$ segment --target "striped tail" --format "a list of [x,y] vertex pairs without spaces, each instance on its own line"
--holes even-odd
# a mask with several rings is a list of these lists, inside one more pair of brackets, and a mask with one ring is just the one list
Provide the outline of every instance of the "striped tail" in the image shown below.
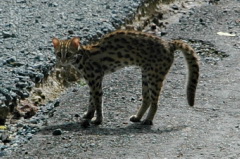
[[173,51],[177,50],[181,50],[183,53],[187,62],[188,68],[188,75],[187,92],[187,96],[188,104],[191,106],[195,105],[194,104],[196,89],[198,82],[199,74],[199,70],[198,57],[196,53],[193,49],[192,47],[180,40],[174,40],[171,42]]

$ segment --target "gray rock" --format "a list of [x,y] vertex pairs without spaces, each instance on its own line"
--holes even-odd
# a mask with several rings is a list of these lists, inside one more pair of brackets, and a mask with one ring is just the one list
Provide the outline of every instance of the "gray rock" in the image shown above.
[[11,63],[16,61],[16,57],[14,56],[12,57],[10,57],[5,60],[6,63]]
[[33,135],[32,133],[28,133],[26,136],[27,140],[28,140],[32,139]]
[[11,139],[8,137],[10,136],[8,132],[7,133],[6,131],[2,133],[1,136],[1,140],[3,143],[7,143],[11,142]]
[[17,36],[13,33],[8,31],[2,31],[2,34],[3,38],[15,38]]
[[30,119],[30,123],[34,124],[38,124],[39,122],[39,120],[37,119]]
[[15,2],[20,3],[26,3],[26,0],[18,0]]
[[179,10],[179,7],[178,6],[174,4],[175,5],[173,5],[170,7],[174,10]]
[[25,126],[21,123],[19,123],[15,126],[18,127],[22,127]]

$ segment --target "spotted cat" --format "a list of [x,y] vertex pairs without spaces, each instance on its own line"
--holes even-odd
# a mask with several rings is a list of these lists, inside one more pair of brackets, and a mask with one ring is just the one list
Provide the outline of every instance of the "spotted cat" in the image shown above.
[[[90,121],[94,124],[101,124],[103,119],[102,110],[102,97],[103,93],[102,88],[102,82],[104,75],[110,73],[127,66],[140,66],[142,73],[142,105],[136,115],[131,116],[130,121],[135,122],[139,122],[146,111],[149,109],[146,119],[142,121],[142,124],[151,125],[154,117],[157,110],[157,106],[160,93],[165,78],[171,67],[174,60],[174,54],[175,50],[181,50],[183,53],[187,62],[189,73],[187,87],[187,99],[190,106],[194,105],[195,94],[199,76],[199,70],[198,57],[194,50],[187,44],[180,40],[166,41],[156,36],[150,34],[134,31],[119,30],[108,34],[97,42],[97,43],[89,45],[81,45],[80,39],[76,37],[69,40],[60,40],[56,38],[52,40],[57,60],[57,64],[62,67],[74,66],[77,71],[85,78],[90,88],[90,97],[88,109],[83,118],[82,126],[86,127],[90,125]],[[96,111],[96,116],[95,120],[91,120],[94,116]]]

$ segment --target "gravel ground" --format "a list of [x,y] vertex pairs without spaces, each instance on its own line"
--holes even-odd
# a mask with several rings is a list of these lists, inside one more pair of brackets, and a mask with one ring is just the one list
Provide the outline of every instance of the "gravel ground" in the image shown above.
[[122,25],[128,20],[132,18],[138,7],[142,5],[145,0],[115,0],[111,1],[107,0],[102,1],[92,0],[79,1],[75,0],[60,0],[56,1],[42,0],[9,0],[0,2],[0,18],[1,22],[0,27],[0,111],[0,124],[3,124],[6,114],[6,109],[16,106],[18,99],[23,99],[29,97],[30,93],[29,91],[36,85],[34,84],[41,82],[51,71],[55,61],[53,54],[53,50],[51,42],[52,37],[65,38],[75,36],[80,36],[83,43],[96,39]]
[[[7,158],[240,158],[240,148],[239,134],[240,126],[239,89],[239,55],[240,45],[239,41],[240,25],[239,17],[240,9],[239,0],[220,1],[218,5],[205,5],[199,8],[194,8],[187,12],[183,11],[180,7],[172,6],[174,15],[180,13],[184,16],[174,24],[163,30],[167,33],[163,38],[169,39],[176,38],[180,38],[189,42],[197,51],[201,57],[201,76],[199,86],[197,92],[196,104],[194,108],[189,108],[186,101],[185,88],[186,67],[183,56],[179,53],[176,54],[175,63],[165,83],[161,98],[160,106],[155,118],[153,126],[148,127],[130,123],[128,118],[136,112],[137,108],[141,103],[141,80],[140,69],[133,67],[127,68],[112,74],[105,77],[104,84],[104,123],[98,127],[93,126],[87,129],[81,128],[78,122],[83,113],[86,109],[88,104],[88,87],[84,85],[77,85],[69,89],[63,94],[56,101],[50,102],[45,106],[40,107],[40,111],[32,118],[26,120],[22,119],[12,126],[10,133],[15,132],[7,138],[8,134],[2,133],[2,138],[6,137],[5,144],[1,144],[1,155]],[[228,36],[220,36],[217,32],[225,32],[236,35],[232,37]],[[65,37],[69,34],[64,35],[56,35],[60,37]],[[48,48],[52,47],[48,39]],[[60,33],[66,32],[66,29]],[[50,48],[48,53],[51,54]]]

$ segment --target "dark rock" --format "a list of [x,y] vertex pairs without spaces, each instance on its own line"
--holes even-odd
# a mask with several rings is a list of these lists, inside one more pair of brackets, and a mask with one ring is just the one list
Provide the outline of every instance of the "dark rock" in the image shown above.
[[40,55],[37,55],[34,59],[37,61],[44,61],[43,57],[40,53]]
[[16,87],[21,88],[26,88],[28,85],[29,84],[24,82],[20,82],[16,84]]
[[52,2],[47,5],[50,7],[57,7],[59,5],[55,2]]
[[8,31],[2,31],[2,34],[3,38],[15,38],[17,36],[13,33]]
[[20,98],[21,99],[27,98],[26,97],[26,95],[24,95],[24,92],[18,88],[13,88],[12,91],[16,93]]
[[16,57],[12,56],[14,57],[10,57],[6,59],[6,63],[11,63],[16,61]]
[[68,33],[70,34],[74,34],[74,31],[73,30],[69,30]]
[[30,96],[30,95],[25,89],[25,92],[23,92],[23,99],[24,99]]
[[98,37],[101,37],[103,35],[102,31],[98,30],[97,29],[96,33]]
[[113,9],[112,14],[117,14],[117,12],[118,11],[114,10]]
[[26,135],[27,139],[27,140],[31,140],[33,136],[33,134],[29,133]]
[[9,64],[11,65],[9,66],[16,67],[20,67],[26,64],[19,62],[13,62]]
[[157,26],[156,28],[156,25],[151,25],[151,30],[156,30]]
[[75,114],[74,117],[78,117],[77,118],[81,116],[79,114]]
[[173,5],[170,7],[174,10],[179,10],[179,7],[178,6],[174,4],[175,5]]
[[62,134],[62,130],[61,129],[57,129],[53,131],[52,135],[57,136],[57,135],[61,135]]
[[162,31],[161,34],[161,36],[163,36],[167,34],[167,32],[166,31]]
[[26,0],[18,0],[15,2],[20,3],[26,3]]
[[[6,104],[2,102],[4,101],[0,98],[0,125],[4,125],[5,124],[6,118],[8,115],[9,111],[9,107],[5,105]],[[4,96],[3,98],[5,98]]]
[[42,24],[42,28],[48,28],[50,26],[47,24]]
[[58,107],[60,105],[60,101],[57,100],[54,104],[54,107]]
[[74,19],[77,21],[81,21],[84,20],[84,17],[79,17]]

